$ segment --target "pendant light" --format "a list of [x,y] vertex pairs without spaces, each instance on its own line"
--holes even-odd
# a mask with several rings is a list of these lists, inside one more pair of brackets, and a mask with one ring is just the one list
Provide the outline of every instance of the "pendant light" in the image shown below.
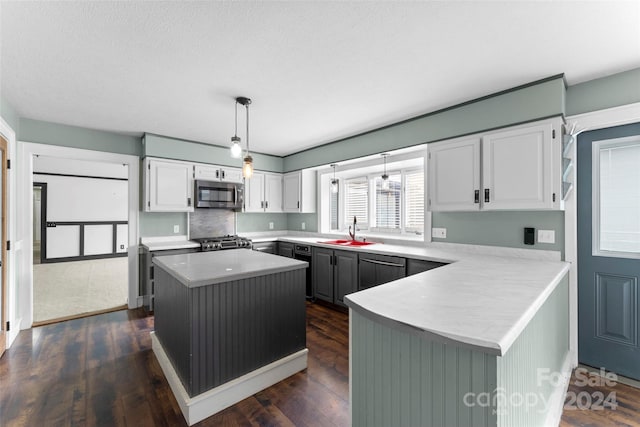
[[381,156],[383,157],[384,161],[384,172],[382,176],[381,175],[382,181],[382,190],[385,191],[389,191],[389,177],[386,171],[386,159],[389,154],[387,153],[382,153]]
[[333,178],[331,181],[331,192],[333,193],[337,193],[338,191],[338,181],[335,176],[335,175],[337,164],[333,164],[329,165],[333,168]]
[[243,160],[243,167],[242,169],[244,178],[247,179],[251,178],[253,173],[253,160],[250,154],[249,143],[249,106],[251,103],[251,99],[244,97],[236,97],[236,102],[240,104],[245,106],[246,112],[246,130],[247,150]]
[[230,148],[231,156],[233,158],[240,158],[242,153],[241,143],[241,139],[237,135],[237,110],[238,102],[236,99],[235,108],[235,130],[234,135],[231,139],[232,144]]

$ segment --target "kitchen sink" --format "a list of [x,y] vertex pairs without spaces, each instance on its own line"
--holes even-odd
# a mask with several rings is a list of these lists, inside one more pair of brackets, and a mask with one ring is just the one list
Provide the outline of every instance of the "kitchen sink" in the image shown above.
[[355,246],[355,247],[371,245],[371,244],[375,244],[377,242],[368,242],[352,240],[328,240],[326,241],[319,241],[319,243],[330,244],[344,246]]

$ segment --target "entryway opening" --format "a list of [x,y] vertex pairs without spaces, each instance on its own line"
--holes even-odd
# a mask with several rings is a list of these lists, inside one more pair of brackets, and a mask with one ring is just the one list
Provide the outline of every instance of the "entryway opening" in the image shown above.
[[127,308],[128,296],[128,172],[128,165],[102,162],[43,156],[34,156],[33,166],[33,326],[37,326]]

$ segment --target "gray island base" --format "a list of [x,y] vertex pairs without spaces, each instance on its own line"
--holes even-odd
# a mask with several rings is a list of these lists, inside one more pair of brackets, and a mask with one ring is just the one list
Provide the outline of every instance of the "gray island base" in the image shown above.
[[305,281],[306,262],[244,249],[155,257],[155,329],[152,333],[152,348],[188,424],[192,425],[302,370],[307,368]]

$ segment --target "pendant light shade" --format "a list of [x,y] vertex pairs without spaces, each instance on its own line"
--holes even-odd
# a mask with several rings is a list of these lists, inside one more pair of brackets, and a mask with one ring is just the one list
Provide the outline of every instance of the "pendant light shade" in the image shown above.
[[235,108],[235,129],[234,136],[230,138],[232,144],[230,148],[231,156],[233,158],[240,158],[242,153],[241,143],[241,139],[237,135],[237,107],[238,103],[236,99]]
[[383,157],[384,161],[384,172],[382,176],[381,175],[382,181],[382,190],[385,191],[389,191],[389,177],[386,171],[386,159],[389,154],[387,153],[382,153],[381,156]]
[[335,176],[335,171],[337,166],[338,165],[334,164],[329,165],[333,168],[333,177],[331,181],[331,192],[333,193],[337,193],[339,188],[338,181]]
[[246,97],[237,97],[236,100],[236,107],[238,103],[239,104],[244,105],[246,110],[246,132],[247,150],[243,159],[243,167],[242,169],[244,178],[247,179],[251,178],[253,174],[253,159],[250,154],[249,143],[249,106],[251,103],[251,99]]

